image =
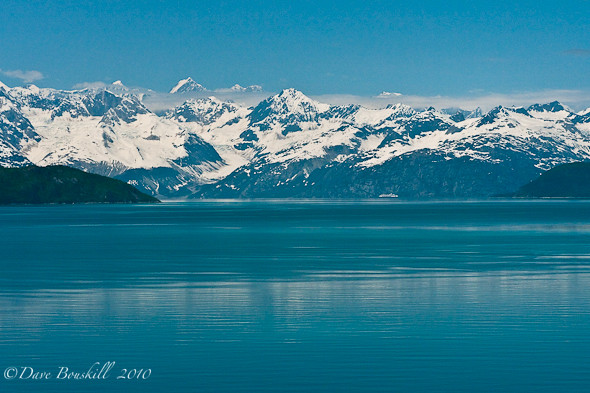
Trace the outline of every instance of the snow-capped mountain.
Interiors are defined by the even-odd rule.
[[[216,184],[201,188],[201,196],[239,197],[243,196],[362,197],[393,193],[408,197],[433,196],[483,196],[506,192],[530,180],[542,171],[560,163],[590,159],[590,144],[589,123],[557,103],[525,108],[495,108],[484,116],[475,117],[473,112],[451,115],[429,108],[420,112],[401,104],[375,110],[356,106],[330,106],[317,103],[296,90],[288,89],[260,103],[246,117],[248,123],[241,125],[242,134],[230,141],[235,151],[243,151],[250,163],[239,167]]]
[[[230,89],[231,91],[236,92],[242,93],[251,92],[260,92],[263,90],[262,86],[258,85],[253,85],[245,87],[242,86],[238,84],[234,84]]]
[[[29,147],[40,139],[29,120],[23,115],[17,103],[13,102],[8,94],[8,87],[2,84],[0,87],[0,165],[7,167],[17,167],[30,164],[29,160],[23,154]]]
[[[209,125],[214,123],[225,116],[228,120],[228,121],[232,119],[234,114],[238,112],[240,107],[233,103],[223,102],[213,97],[187,100],[182,104],[174,108],[166,114],[166,118],[175,120],[182,123],[187,122],[191,122],[203,125]]]
[[[30,86],[26,88],[13,88],[4,94],[2,109],[12,124],[2,124],[2,143],[16,147],[28,161],[40,166],[62,164],[109,176],[121,177],[144,190],[156,194],[189,194],[190,190],[184,188],[193,181],[194,177],[205,170],[220,164],[220,159],[215,150],[196,135],[190,133],[177,122],[158,116],[148,110],[135,95],[119,94],[104,90],[61,91]]]
[[[313,122],[318,120],[320,115],[331,107],[326,104],[321,104],[312,100],[299,91],[292,89],[285,89],[280,94],[272,96],[258,104],[252,111],[249,116],[250,124],[265,129],[275,126],[290,125],[294,125],[301,122]]]
[[[497,107],[486,113],[456,109],[438,110],[432,108],[417,110],[401,103],[380,109],[370,109],[357,105],[334,106],[318,102],[293,89],[287,89],[248,108],[212,97],[187,100],[158,116],[145,107],[140,98],[119,86],[75,91],[42,89],[32,86],[11,88],[0,86],[0,164],[6,166],[63,164],[122,179],[145,191],[167,197],[374,197],[384,194],[396,194],[402,197],[475,197],[510,192],[557,164],[590,159],[590,110],[575,113],[558,102],[521,107]],[[181,94],[183,87],[191,80],[175,90]]]
[[[125,86],[121,80],[117,80],[106,86],[105,89],[115,93],[124,94],[128,93],[132,90],[129,87]]]
[[[200,84],[196,82],[190,77],[181,80],[170,90],[169,94],[184,94],[196,92],[203,92],[208,90]]]

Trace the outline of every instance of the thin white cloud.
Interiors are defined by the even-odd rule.
[[[99,89],[104,88],[108,85],[104,82],[100,81],[96,81],[92,82],[84,82],[78,83],[73,86],[73,89],[79,90],[86,89]]]
[[[383,98],[398,97],[403,95],[401,93],[384,91],[377,96],[377,98]]]
[[[479,107],[486,111],[500,105],[505,106],[526,106],[537,103],[548,103],[556,100],[577,110],[588,108],[590,104],[590,91],[574,90],[543,90],[534,92],[518,92],[510,94],[494,93],[484,93],[462,96],[420,96],[416,95],[386,96],[380,95],[372,97],[368,97],[349,95],[325,95],[312,97],[318,101],[335,105],[358,104],[370,108],[381,108],[389,104],[402,103],[417,108],[424,108],[432,106],[439,109],[448,108],[461,108],[467,110],[472,110]]]
[[[28,71],[20,70],[0,70],[0,73],[11,78],[19,79],[26,83],[31,83],[45,78],[41,71],[33,70],[26,70]]]
[[[571,49],[563,51],[562,53],[566,55],[578,57],[590,57],[590,49],[576,48],[572,49]]]
[[[309,96],[314,100],[333,105],[340,105],[357,104],[369,108],[383,108],[390,104],[402,103],[417,109],[432,107],[439,109],[454,108],[468,110],[479,108],[486,111],[500,105],[507,107],[514,106],[527,106],[537,103],[548,103],[554,101],[558,101],[576,111],[582,110],[590,107],[590,91],[576,90],[544,90],[533,92],[499,93],[476,91],[464,96],[441,96],[397,95],[393,93],[389,95],[380,94],[376,96],[363,96],[339,94],[329,95]],[[223,101],[230,100],[245,106],[252,106],[257,104],[268,97],[277,93],[264,91],[247,93],[237,92],[223,92],[219,91],[208,91],[192,95],[191,98],[205,98],[212,95]],[[150,92],[144,96],[144,103],[152,110],[160,111],[169,109],[184,102],[188,97],[179,97],[163,93]]]
[[[238,84],[236,84],[229,88],[220,88],[213,90],[212,91],[216,93],[233,94],[231,93],[248,93],[259,92],[263,91],[263,90],[262,86],[258,85],[252,85],[245,87],[242,86]]]

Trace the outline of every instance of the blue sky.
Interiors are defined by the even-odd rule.
[[[537,91],[565,90],[590,91],[590,1],[377,1],[282,1],[278,0],[220,1],[25,1],[2,0],[0,7],[0,79],[11,86],[32,80],[40,86],[68,88],[82,82],[123,80],[126,85],[146,87],[161,91],[168,90],[180,79],[189,76],[212,89],[238,84],[261,84],[267,92],[293,86],[311,95],[349,94],[363,96],[377,95],[383,90],[418,96],[465,96],[481,94],[520,94]]]

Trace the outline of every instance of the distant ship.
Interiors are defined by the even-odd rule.
[[[393,193],[389,193],[387,194],[381,194],[380,193],[379,198],[398,198],[398,195]]]

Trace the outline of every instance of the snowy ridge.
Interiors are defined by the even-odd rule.
[[[496,108],[484,115],[476,116],[481,111],[461,112],[452,115],[430,108],[421,112],[400,104],[381,109],[368,109],[357,106],[329,106],[315,102],[297,91],[289,89],[260,103],[246,116],[247,124],[242,117],[235,120],[236,126],[225,144],[215,144],[216,150],[222,148],[231,151],[250,163],[238,168],[227,177],[218,182],[215,190],[206,189],[203,195],[239,196],[244,195],[281,195],[281,189],[298,190],[295,195],[341,195],[336,190],[300,191],[319,187],[309,180],[314,173],[346,172],[360,177],[370,173],[386,171],[387,167],[408,161],[412,157],[434,157],[444,165],[482,166],[492,174],[496,171],[520,171],[518,176],[514,176],[514,186],[559,163],[590,159],[590,123],[559,104],[554,103],[526,108]],[[481,189],[499,193],[511,186],[510,179],[500,179],[497,184]],[[209,141],[215,139],[209,135],[226,134],[224,127],[206,129]],[[372,183],[383,182],[381,178],[373,178]],[[415,194],[422,195],[422,190],[410,190]],[[473,184],[487,180],[472,179]],[[441,193],[456,192],[445,188]],[[478,188],[472,187],[467,190],[472,192]],[[253,186],[259,188],[251,194]],[[354,189],[354,195],[360,192],[365,192]],[[478,176],[477,172],[469,176]]]
[[[166,118],[175,120],[179,122],[191,122],[203,125],[209,125],[217,122],[223,118],[229,122],[239,110],[239,106],[233,103],[223,102],[214,97],[201,99],[191,99],[186,101],[182,104],[174,108],[166,114]]]
[[[23,115],[18,104],[14,102],[9,94],[10,88],[3,84],[0,88],[0,166],[7,167],[18,167],[30,164],[30,161],[25,157],[24,152],[26,151],[40,139],[29,120]]]
[[[244,93],[245,92],[259,92],[263,90],[262,86],[258,85],[253,85],[245,87],[242,86],[238,84],[234,84],[230,89],[231,91],[236,92]]]
[[[181,80],[170,90],[169,94],[183,94],[193,92],[201,92],[206,91],[206,88],[194,81],[192,78],[188,77],[188,78]]]
[[[40,165],[63,164],[102,174],[118,177],[152,194],[174,197],[194,195],[219,197],[254,196],[347,196],[362,197],[393,193],[404,197],[492,195],[522,185],[541,171],[561,163],[590,159],[590,111],[574,112],[557,102],[520,107],[497,107],[488,112],[434,109],[416,110],[402,103],[371,110],[358,105],[333,106],[315,101],[296,89],[286,89],[249,108],[212,97],[187,100],[159,116],[148,110],[139,98],[119,81],[104,89],[65,91],[33,87],[0,88],[0,165],[17,166],[30,162]],[[176,85],[173,93],[181,93],[197,84],[189,77]]]
[[[13,114],[9,116],[13,125],[2,124],[1,154],[2,164],[7,166],[8,156],[13,155],[5,145],[14,145],[27,161],[41,166],[58,164],[67,165],[109,176],[126,176],[130,183],[139,181],[124,174],[130,170],[154,171],[159,168],[167,168],[175,174],[166,173],[167,182],[149,178],[156,188],[143,188],[152,193],[180,192],[180,183],[188,183],[184,178],[193,179],[195,173],[203,173],[202,166],[211,161],[210,166],[221,161],[213,149],[197,136],[190,133],[177,122],[156,115],[148,110],[134,94],[117,94],[105,89],[87,89],[79,91],[62,91],[31,86],[25,88],[15,88],[1,99],[3,112],[17,110],[22,119]]]

